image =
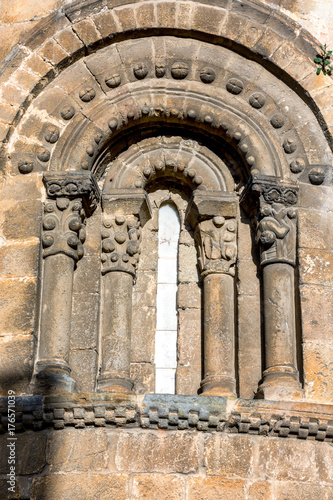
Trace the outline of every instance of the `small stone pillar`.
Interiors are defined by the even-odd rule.
[[[257,397],[273,400],[280,400],[300,397],[302,392],[297,365],[296,334],[294,269],[296,264],[296,230],[297,212],[294,206],[297,202],[297,185],[293,182],[281,181],[259,176],[253,180],[252,190],[259,195],[259,202],[258,215],[256,223],[256,239],[260,247],[263,279],[264,315],[265,339],[265,368],[261,385],[259,387]]]
[[[237,232],[237,224],[235,216],[237,212],[237,202],[234,195],[227,193],[208,193],[203,194],[195,193],[189,208],[188,218],[192,225],[196,224],[195,238],[198,246],[198,260],[203,282],[204,308],[204,378],[201,383],[201,387],[203,395],[232,397],[236,395],[235,360],[235,287],[234,281],[237,252],[236,240]]]
[[[99,200],[99,191],[93,175],[89,172],[74,171],[55,173],[45,173],[43,178],[47,193],[42,224],[42,241],[44,265],[42,283],[40,334],[38,349],[38,356],[35,368],[34,384],[39,392],[70,392],[74,390],[75,382],[70,376],[71,369],[68,364],[71,324],[72,294],[73,286],[73,273],[77,262],[83,255],[83,243],[85,239],[85,217],[93,211]]]
[[[101,235],[102,239],[102,310],[101,333],[101,365],[97,383],[99,391],[130,393],[133,387],[133,383],[130,378],[131,339],[132,317],[132,289],[140,253],[141,228],[151,216],[151,211],[147,194],[142,190],[128,190],[128,192],[113,190],[112,194],[103,194],[103,227]]]

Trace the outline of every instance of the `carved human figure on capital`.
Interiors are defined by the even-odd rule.
[[[262,245],[261,260],[261,264],[274,261],[287,262],[293,264],[295,260],[296,229],[295,225],[297,214],[295,208],[282,208],[279,210],[274,209],[272,206],[266,205],[260,209],[259,219],[257,223],[257,230],[256,241]]]
[[[198,225],[197,236],[199,251],[199,263],[202,272],[222,272],[229,273],[233,275],[235,271],[232,267],[236,261],[237,250],[236,243],[236,223],[235,219],[226,219],[221,216],[216,216],[211,219],[202,222]]]

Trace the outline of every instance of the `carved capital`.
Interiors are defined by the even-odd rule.
[[[91,172],[77,171],[67,171],[65,172],[50,172],[44,173],[43,179],[47,193],[47,197],[51,199],[66,198],[70,200],[77,199],[81,199],[83,203],[83,206],[87,215],[89,215],[94,211],[100,200],[100,193],[94,176]]]
[[[55,200],[51,200],[46,203],[44,207],[42,243],[43,247],[43,257],[45,258],[51,255],[62,253],[72,258],[77,262],[83,255],[83,243],[85,240],[85,227],[84,223],[85,213],[80,199],[72,200],[66,198],[60,197]]]
[[[258,218],[256,224],[256,239],[261,248],[261,265],[277,262],[295,265],[296,261],[296,230],[297,212],[295,208],[288,208],[284,207],[277,209],[270,205],[263,205],[260,209]]]
[[[260,245],[261,253],[261,265],[277,262],[295,265],[296,255],[296,239],[297,213],[296,206],[298,199],[298,182],[291,179],[283,179],[276,177],[257,174],[251,178],[246,189],[243,194],[241,201],[251,208],[256,236],[256,241]]]
[[[278,177],[257,174],[257,175],[251,177],[241,197],[241,204],[251,213],[257,211],[258,205],[262,206],[267,204],[272,205],[278,205],[287,207],[291,207],[296,205],[298,201],[298,195],[299,187],[297,181],[290,179],[282,179]]]
[[[237,255],[237,246],[236,242],[237,230],[236,218],[227,218],[220,216],[216,216],[210,219],[200,222],[197,226],[195,233],[195,238],[197,242],[199,256],[198,260],[202,278],[209,274],[215,273],[235,275],[235,266]]]
[[[113,216],[104,215],[103,228],[101,235],[102,237],[102,275],[112,271],[120,271],[128,273],[135,276],[140,253],[141,230],[139,218],[132,215],[124,215],[120,213]]]
[[[116,189],[107,194],[103,194],[103,229],[101,234],[102,240],[102,274],[114,271],[119,271],[126,272],[135,277],[140,253],[140,247],[142,226],[151,218],[151,209],[147,195],[144,190],[140,189],[116,190]]]

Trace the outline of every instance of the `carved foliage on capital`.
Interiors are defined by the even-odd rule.
[[[235,266],[237,255],[237,246],[236,242],[237,230],[236,218],[225,218],[221,216],[216,216],[210,219],[200,222],[197,227],[195,236],[198,246],[199,259],[198,259],[202,277],[212,273],[218,273],[235,275]]]
[[[295,266],[296,252],[296,229],[297,213],[295,208],[282,207],[278,208],[271,205],[263,205],[260,209],[257,224],[256,238],[261,247],[261,265],[275,262],[288,263]]]
[[[44,207],[42,243],[43,247],[43,257],[61,253],[73,258],[76,263],[83,255],[83,244],[86,235],[84,221],[85,217],[85,213],[80,199],[69,200],[68,198],[60,197],[55,200],[51,200],[46,203]]]
[[[133,215],[114,214],[116,215],[104,215],[103,227],[101,235],[102,239],[102,275],[112,271],[120,271],[129,273],[135,277],[137,267],[140,253],[141,229],[139,218]]]
[[[43,178],[47,193],[48,198],[55,198],[82,199],[85,210],[88,216],[93,212],[100,200],[100,192],[93,174],[91,172],[75,171],[69,171],[65,172],[45,173]]]

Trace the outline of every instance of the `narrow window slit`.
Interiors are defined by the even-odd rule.
[[[155,393],[175,394],[175,379],[177,364],[177,328],[178,324],[177,309],[178,254],[178,248],[180,229],[180,222],[178,213],[176,207],[170,203],[166,203],[159,208],[158,257],[157,300],[157,315],[155,339],[155,360],[156,372]]]

